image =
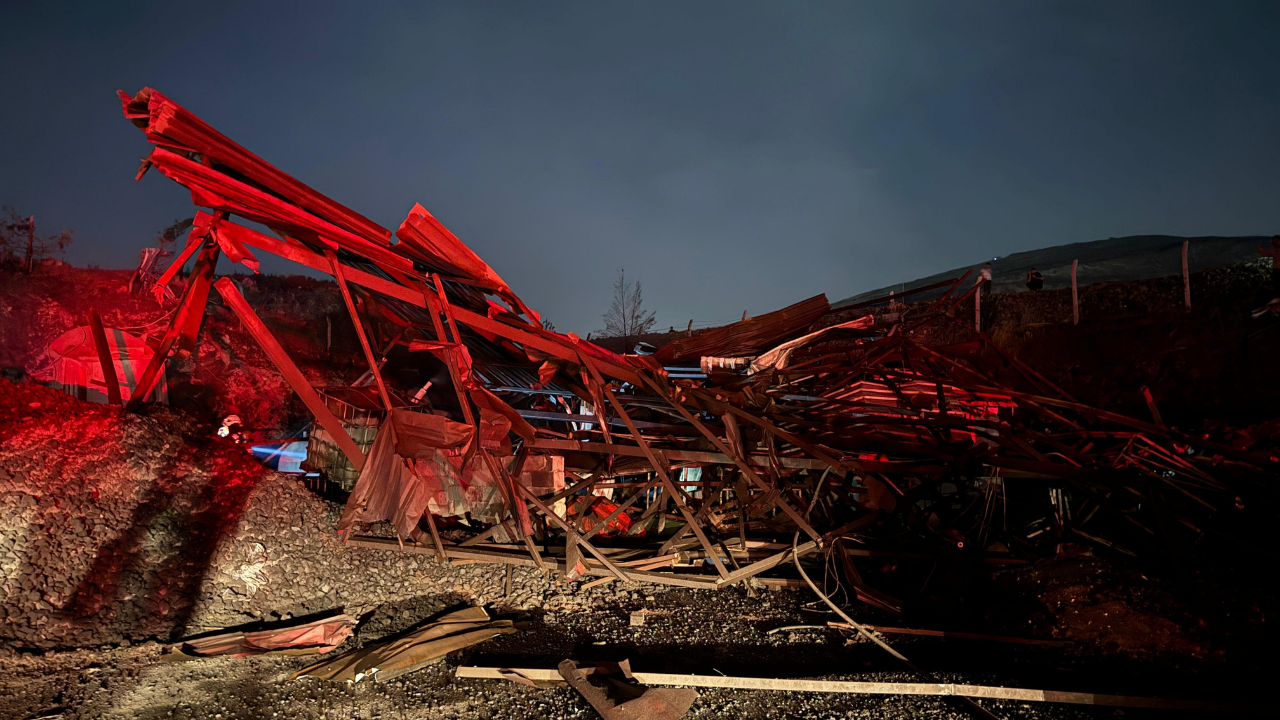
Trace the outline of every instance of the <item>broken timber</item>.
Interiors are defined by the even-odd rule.
[[[947,683],[896,683],[736,677],[729,676],[632,672],[635,680],[645,685],[660,686],[719,688],[746,690],[765,690],[787,692],[811,692],[877,695],[950,696],[967,698],[1102,706],[1109,707],[1244,713],[1273,713],[1277,709],[1252,704],[1170,699]],[[509,668],[461,666],[456,671],[457,678],[507,680],[512,673],[537,682],[554,682],[560,678],[557,670],[526,668]]]

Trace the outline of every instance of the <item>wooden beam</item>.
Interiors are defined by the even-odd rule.
[[[1079,305],[1077,279],[1077,274],[1078,260],[1073,260],[1071,268],[1072,305],[1073,307],[1073,325],[1079,325]]]
[[[499,336],[543,353],[575,363],[579,362],[576,350],[564,344],[489,318],[460,307],[451,307],[452,312],[457,322],[482,332]],[[332,274],[331,266],[323,256],[302,248],[227,221],[219,221],[215,223],[219,231],[233,233],[235,238],[245,244],[285,258],[319,271]],[[347,281],[422,308],[429,308],[423,294],[419,291],[350,267],[343,267]],[[634,370],[610,363],[602,363],[604,371],[611,376],[636,385],[642,384],[638,375]]]
[[[1253,704],[1127,696],[994,686],[966,685],[946,683],[907,683],[821,680],[633,672],[634,681],[647,686],[663,686],[715,688],[878,695],[947,696],[1022,702],[1041,702],[1114,707],[1246,713],[1268,715],[1280,712],[1280,708]],[[535,681],[554,682],[563,680],[556,669],[483,667],[461,666],[456,671],[457,678],[507,680],[515,676]]]
[[[177,351],[185,355],[195,352],[200,328],[203,321],[217,261],[220,256],[220,250],[215,246],[210,260],[204,264],[197,263],[192,275],[192,294],[189,300],[190,309],[180,329],[177,340]]]
[[[446,553],[452,559],[467,560],[530,567],[537,567],[526,553],[506,552],[482,548],[446,546]],[[683,574],[630,570],[627,573],[633,581],[644,582],[696,589],[714,590],[718,587],[713,578]],[[395,539],[366,536],[355,536],[348,541],[348,545],[367,548],[433,555],[436,550],[428,546],[405,542],[402,548]],[[612,576],[611,572],[602,564],[591,558],[584,558],[583,562],[590,576]],[[563,560],[544,556],[542,563],[544,569],[563,573],[567,569]]]
[[[755,562],[731,573],[726,577],[720,580],[719,585],[731,585],[769,570],[792,558],[793,552],[790,547],[781,552],[764,559]],[[795,548],[795,556],[801,557],[815,551],[819,546],[818,541],[810,541]]]
[[[357,470],[363,470],[365,457],[339,420],[331,412],[304,376],[246,301],[231,280],[225,277],[218,280],[214,285],[226,303],[242,322],[247,330],[320,423],[338,444],[340,448]]]
[[[374,378],[387,415],[386,421],[391,421],[392,404],[382,378],[377,359],[373,352],[344,276],[344,271],[335,254],[332,250],[326,250],[325,255],[329,261],[331,272],[335,278],[356,331],[371,372]]]
[[[89,325],[100,364],[103,372],[109,405],[122,406],[122,398],[118,379],[115,369],[115,365],[101,319],[96,309],[91,309],[89,315]]]
[[[630,457],[647,457],[638,446],[585,441],[563,440],[551,438],[538,438],[527,445],[532,450],[612,454]],[[684,462],[702,464],[736,464],[733,459],[722,453],[661,448],[654,450],[673,462]],[[823,470],[829,467],[828,463],[816,459],[789,457],[778,457],[779,465],[787,469]],[[749,463],[766,468],[769,463],[768,457],[761,455],[753,455],[746,458]]]
[[[666,394],[656,382],[645,378],[646,384],[676,410],[714,445],[721,453],[730,458],[740,471],[744,474],[761,490],[768,493],[774,489],[764,482],[750,466],[734,452],[716,435],[676,400]],[[820,536],[799,513],[783,500],[780,493],[774,498],[773,503],[795,522],[800,529],[811,538],[817,540]]]

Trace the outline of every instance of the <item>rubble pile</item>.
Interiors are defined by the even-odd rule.
[[[574,335],[551,332],[497,272],[421,205],[415,205],[394,232],[306,186],[228,138],[171,99],[147,87],[136,94],[120,93],[122,111],[153,146],[138,175],[154,170],[188,189],[199,211],[175,267],[195,261],[173,321],[156,341],[157,358],[192,353],[211,297],[234,314],[360,476],[337,528],[350,545],[464,560],[555,570],[569,580],[647,582],[706,589],[747,584],[811,584],[803,559],[840,598],[900,615],[937,567],[988,567],[1035,562],[1070,542],[1166,565],[1226,542],[1249,548],[1271,515],[1277,457],[1257,448],[1242,450],[1165,423],[1152,393],[1145,392],[1149,420],[1089,406],[983,333],[971,314],[989,290],[990,273],[935,282],[936,301],[874,312],[894,298],[876,298],[841,309],[866,313],[832,325],[821,320],[831,310],[824,295],[730,325],[672,339],[657,348],[609,350]],[[359,381],[382,400],[382,426],[366,455],[231,277],[216,278],[221,258],[257,271],[256,252],[272,253],[335,278],[368,371]],[[141,391],[158,376],[158,360],[142,374]],[[161,290],[175,277],[173,266],[156,283]],[[393,532],[364,534],[385,520]],[[411,409],[401,399],[426,398]]]

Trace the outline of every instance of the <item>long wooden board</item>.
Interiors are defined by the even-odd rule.
[[[901,683],[694,675],[641,672],[632,672],[634,679],[643,685],[734,689],[881,695],[951,696],[981,699],[1039,702],[1115,707],[1243,713],[1274,714],[1280,708],[1266,707],[1251,704],[1128,696],[1007,687],[942,683]],[[534,681],[556,682],[562,679],[556,669],[483,667],[463,666],[457,669],[455,677],[469,679],[508,679],[509,674],[514,673]]]

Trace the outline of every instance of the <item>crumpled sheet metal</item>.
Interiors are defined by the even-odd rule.
[[[868,330],[875,326],[875,317],[868,315],[851,321],[818,330],[782,344],[753,359],[748,367],[747,374],[753,374],[769,368],[780,369],[785,368],[793,352],[804,346],[813,342],[818,338],[833,331],[842,329],[857,330]]]
[[[348,638],[355,624],[354,619],[347,615],[341,614],[297,625],[245,632],[235,631],[185,640],[170,646],[174,650],[188,656],[212,656],[227,655],[239,657],[270,653],[305,654],[322,654],[334,650]]]
[[[786,339],[802,333],[830,309],[825,295],[818,295],[782,309],[725,326],[702,331],[694,335],[669,342],[658,349],[652,357],[663,364],[697,359],[707,355],[730,357],[753,355]]]
[[[634,680],[627,660],[605,666],[579,668],[575,661],[567,659],[558,665],[558,673],[593,706],[604,720],[677,720],[686,714],[699,695],[695,689],[647,688]]]
[[[501,634],[514,633],[516,629],[510,620],[492,620],[482,607],[472,607],[450,613],[427,625],[390,639],[379,641],[312,665],[296,672],[290,678],[310,677],[338,682],[358,682],[365,679],[388,680],[417,670],[451,652],[483,642]]]
[[[395,451],[398,435],[395,421],[383,423],[375,438],[361,472],[337,526],[338,533],[347,533],[356,523],[390,520],[400,538],[411,537],[428,506],[430,493],[426,485],[417,479],[413,471]]]
[[[499,520],[502,504],[500,488],[487,465],[474,455],[475,429],[440,417],[395,410],[390,421],[382,424],[337,527],[338,533],[346,533],[357,524],[389,520],[400,539],[416,537],[419,521],[427,511],[440,516],[461,517],[468,514],[475,520],[493,523]]]

